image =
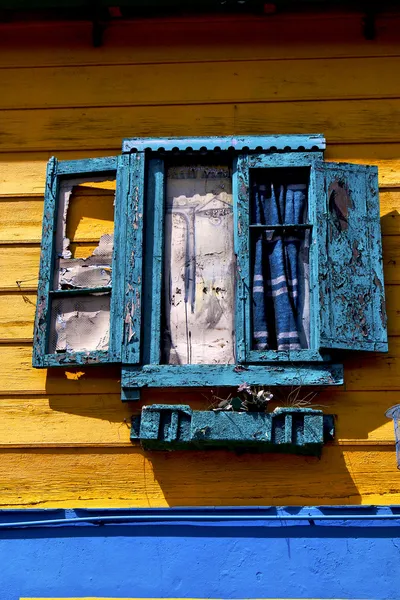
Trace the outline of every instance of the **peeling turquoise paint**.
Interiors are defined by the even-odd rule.
[[[320,134],[298,135],[204,138],[130,139],[124,141],[123,150],[126,154],[116,157],[60,162],[53,158],[49,163],[46,186],[43,237],[33,363],[38,367],[95,364],[122,362],[122,399],[139,399],[141,387],[175,387],[238,386],[245,380],[252,385],[339,385],[343,383],[342,365],[331,365],[328,352],[333,349],[387,351],[387,335],[376,166],[323,163],[324,138]],[[232,159],[235,232],[234,244],[237,262],[235,331],[236,337],[236,365],[160,365],[163,244],[164,240],[163,207],[165,199],[164,157],[176,152],[206,154],[214,151],[229,153]],[[257,351],[252,350],[249,324],[251,320],[250,300],[249,201],[250,169],[306,167],[310,170],[308,227],[312,236],[310,251],[310,348],[293,352]],[[49,332],[49,312],[54,259],[54,235],[58,181],[62,177],[103,172],[117,170],[117,187],[115,217],[116,244],[114,248],[110,348],[108,352],[66,353],[48,354],[46,349]]]
[[[146,450],[210,449],[225,448],[232,450],[256,450],[260,452],[280,452],[320,456],[324,442],[334,438],[334,415],[324,415],[322,411],[308,408],[279,408],[271,413],[254,412],[212,411],[196,411],[185,405],[164,405],[156,404],[143,407],[140,416],[132,418],[131,441],[140,441],[142,447]]]

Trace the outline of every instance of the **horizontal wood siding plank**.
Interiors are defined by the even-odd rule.
[[[52,154],[51,152],[30,153],[18,152],[9,154],[0,154],[0,197],[44,196],[44,189],[47,163]],[[70,152],[57,152],[57,158],[60,160],[69,160],[91,158],[120,154],[121,150],[122,141],[112,150],[103,150],[105,151],[92,150],[84,152],[77,150]]]
[[[108,149],[118,147],[124,137],[147,136],[177,136],[249,134],[309,133],[311,128],[316,132],[324,132],[329,142],[343,143],[378,142],[396,142],[400,136],[400,99],[375,100],[272,103],[155,106],[147,107],[78,108],[1,111],[1,123],[0,151],[21,150],[27,151],[46,150],[53,154],[62,149],[70,150],[76,147],[83,149],[97,148]]]
[[[33,369],[32,364],[32,347],[28,345],[1,346],[0,377],[0,394],[13,395],[28,394],[32,395],[41,394],[78,394],[91,393],[95,394],[102,393],[120,393],[120,368],[112,366],[102,366],[98,368],[76,368],[66,369],[62,368],[44,369]]]
[[[37,290],[40,252],[39,246],[21,245],[16,246],[12,245],[0,246],[0,291],[11,290],[22,292]]]
[[[21,284],[22,290],[17,289],[14,291],[0,293],[0,343],[9,343],[22,340],[27,343],[32,343],[33,327],[36,302],[36,293],[23,291],[24,285]],[[386,306],[388,318],[388,332],[390,336],[400,336],[400,285],[385,285],[386,301]]]
[[[108,23],[102,46],[94,48],[91,43],[92,30],[90,22],[68,22],[0,23],[0,67],[97,65],[102,64],[128,64],[230,60],[249,60],[327,57],[389,56],[398,53],[399,17],[381,14],[376,16],[376,41],[373,45],[364,38],[360,24],[363,13],[337,13],[329,15],[277,15],[265,17],[238,16],[195,18],[150,19],[127,21],[112,21]]]
[[[0,431],[0,447],[70,446],[130,446],[130,419],[132,414],[138,414],[142,403],[121,403],[120,395],[99,393],[88,395],[56,395],[41,397],[2,397],[0,403],[1,408]],[[323,392],[313,400],[313,404],[329,413],[336,415],[336,443],[344,445],[362,444],[373,445],[387,444],[393,447],[394,441],[393,422],[385,417],[385,411],[398,401],[398,392],[346,392],[334,390]],[[211,394],[206,392],[200,394],[187,391],[167,394],[161,390],[153,390],[144,392],[144,403],[183,403],[191,405],[193,409],[208,410],[213,402]]]
[[[78,107],[100,107],[150,105],[227,103],[350,99],[377,98],[398,98],[400,94],[398,82],[393,73],[400,71],[400,57],[369,58],[286,60],[283,68],[282,61],[258,61],[250,64],[246,61],[218,62],[200,62],[193,64],[131,65],[58,67],[14,69],[0,70],[0,80],[8,93],[0,98],[0,109],[30,109]],[[332,86],[332,81],[340,81],[340,86]]]
[[[98,241],[101,235],[113,232],[114,208],[114,193],[104,195],[74,195],[68,210],[67,225],[67,235],[71,242],[86,242]],[[43,199],[21,199],[0,200],[0,221],[2,225],[0,232],[0,243],[22,243],[31,242],[40,243],[42,234]]]
[[[18,245],[10,244],[8,245],[0,245],[0,291],[15,291],[21,293],[32,291],[36,289],[39,264],[40,249],[39,245]],[[396,236],[383,236],[383,254],[385,281],[386,284],[400,284],[400,273],[398,266],[400,263],[400,238]],[[83,256],[93,249],[95,246],[89,245],[75,248],[75,257]]]
[[[2,345],[1,350],[2,359],[0,363],[0,394],[4,396],[22,394],[41,394],[116,393],[120,393],[120,368],[116,367],[104,368],[88,367],[75,370],[71,369],[57,368],[46,370],[33,369],[31,365],[32,357],[32,350],[31,345]],[[391,391],[400,390],[400,339],[396,337],[389,339],[389,354],[360,354],[342,356],[345,367],[345,385],[347,390],[357,391],[368,390],[384,390]]]
[[[43,195],[46,169],[47,162],[51,154],[43,152],[34,152],[28,153],[16,152],[14,153],[0,153],[0,198],[13,197],[34,196],[36,198]],[[328,144],[325,156],[327,161],[364,163],[377,165],[379,170],[379,184],[383,188],[400,186],[400,144]],[[118,145],[110,150],[67,151],[63,150],[57,151],[57,159],[62,160],[80,159],[121,153],[122,140],[118,140]]]
[[[36,293],[24,293],[18,292],[16,293],[0,293],[0,343],[22,340],[32,343],[33,337],[33,327],[36,303],[37,298]]]
[[[36,293],[32,292],[25,292],[18,290],[7,292],[0,292],[0,344],[9,343],[22,340],[27,343],[32,343],[33,327],[36,302]],[[385,285],[386,301],[386,306],[388,317],[388,332],[390,336],[400,336],[400,285]]]
[[[398,504],[400,484],[393,448],[378,448],[359,447],[344,449],[339,446],[325,447],[321,460],[317,458],[274,454],[237,456],[228,452],[161,452],[145,453],[137,447],[122,449],[82,449],[14,450],[1,452],[0,471],[0,503],[2,508],[87,507],[145,507],[223,505],[321,505]]]
[[[68,236],[71,242],[96,242],[101,234],[106,233],[106,226],[112,232],[114,192],[101,194],[97,193],[80,193],[75,195],[69,207],[68,214]],[[0,232],[0,244],[35,243],[40,243],[42,234],[43,197],[0,197],[0,221],[2,225]],[[380,205],[382,234],[387,235],[400,235],[400,188],[381,189],[380,196]]]

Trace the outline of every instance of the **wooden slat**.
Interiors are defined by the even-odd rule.
[[[38,197],[43,195],[46,167],[50,154],[42,152],[22,153],[0,153],[0,198],[30,196]],[[379,183],[382,188],[393,188],[400,185],[400,144],[367,144],[363,145],[355,144],[333,144],[329,143],[325,154],[326,160],[330,161],[364,163],[377,165],[379,169]],[[80,159],[121,153],[121,145],[119,141],[117,146],[110,151],[87,150],[82,152],[77,150],[57,152],[57,157],[62,160]]]
[[[11,290],[22,292],[36,290],[38,283],[38,277],[40,250],[39,246],[19,246],[9,245],[9,246],[0,246],[0,291]]]
[[[396,285],[385,285],[386,308],[388,321],[388,334],[391,336],[400,336],[400,286]]]
[[[66,394],[89,393],[120,393],[120,368],[102,368],[89,367],[77,370],[83,374],[76,380],[65,374],[64,368],[55,368],[48,370],[33,369],[31,365],[32,355],[32,349],[30,345],[3,345],[1,349],[0,374],[0,395],[43,394],[48,393]],[[343,355],[342,360],[345,365],[345,379],[346,389],[354,391],[371,390],[384,390],[391,391],[400,390],[400,339],[396,337],[389,340],[389,354],[365,354]]]
[[[91,22],[69,22],[1,23],[0,46],[0,67],[102,64],[129,64],[226,60],[317,57],[384,56],[394,55],[398,50],[399,16],[376,15],[377,40],[373,45],[364,38],[360,24],[363,14],[348,14],[338,12],[332,15],[279,15],[264,17],[223,17],[159,19],[127,21],[112,21],[107,24],[107,30],[103,46],[94,49],[91,43]]]
[[[31,343],[36,302],[36,294],[32,292],[24,292],[19,290],[14,292],[6,292],[0,293],[0,343],[23,341],[27,343]],[[386,303],[386,307],[388,318],[388,332],[390,336],[400,336],[400,285],[385,285]]]
[[[0,197],[43,196],[47,163],[52,154],[51,152],[29,153],[18,152],[14,154],[0,155]],[[120,142],[117,147],[110,151],[105,151],[91,150],[88,152],[82,152],[78,150],[71,152],[57,152],[57,158],[60,160],[68,160],[88,158],[120,154],[121,150]]]
[[[0,343],[20,340],[24,340],[25,342],[32,343],[33,329],[33,324],[35,315],[36,299],[36,293],[24,293],[20,292],[15,294],[5,293],[0,293]]]
[[[0,293],[0,343],[23,341],[27,344],[32,342],[33,323],[36,303],[36,294],[32,292],[25,292],[17,289],[14,291],[4,292]],[[390,336],[400,336],[400,285],[385,285],[386,301],[386,307],[388,318],[388,332]]]
[[[113,194],[78,194],[71,201],[68,213],[68,233],[71,241],[79,242],[96,241],[102,234],[113,230]],[[0,221],[2,225],[0,232],[0,244],[17,243],[40,243],[42,231],[43,201],[42,197],[20,197],[0,198]],[[387,189],[383,188],[380,194],[381,226],[383,235],[400,235],[400,188]]]
[[[380,202],[381,225],[382,233],[385,235],[400,235],[400,188],[395,188],[387,189],[383,188],[380,192],[379,198]]]
[[[0,147],[1,152],[21,149],[33,151],[50,149],[53,154],[62,149],[72,149],[78,147],[82,149],[99,148],[105,149],[119,147],[123,138],[131,136],[181,136],[202,135],[257,134],[267,131],[271,134],[292,133],[309,133],[311,129],[324,132],[329,142],[341,143],[382,142],[394,142],[400,138],[400,99],[276,103],[193,105],[111,108],[42,109],[33,111],[2,111]]]
[[[129,429],[131,415],[137,413],[144,403],[183,403],[191,405],[193,409],[208,410],[212,404],[211,394],[208,400],[206,392],[177,392],[168,394],[162,391],[156,390],[151,392],[145,391],[145,402],[137,403],[123,403],[118,394],[64,395],[55,395],[43,397],[2,397],[0,405],[0,447],[89,446],[131,446]],[[394,433],[393,422],[385,417],[385,411],[398,401],[398,392],[344,392],[330,389],[315,398],[313,403],[328,413],[337,415],[335,443],[346,446],[353,445],[394,445]]]
[[[286,455],[237,455],[227,452],[154,452],[145,455],[138,447],[123,449],[90,449],[26,450],[2,451],[0,463],[0,502],[2,508],[47,507],[142,507],[224,505],[255,505],[398,504],[400,500],[400,481],[396,465],[394,448],[379,448],[357,447],[343,451],[342,446],[325,447],[321,459]]]
[[[120,393],[120,367],[102,366],[97,369],[90,368],[84,369],[75,368],[67,369],[59,368],[47,369],[33,369],[32,364],[32,347],[28,345],[1,346],[0,377],[0,394],[15,395],[28,394],[32,395],[43,394],[65,394],[104,393]]]
[[[39,265],[39,261],[40,249],[38,245],[0,245],[0,291],[5,291],[12,290],[20,292],[25,292],[35,290],[37,286],[37,277]],[[400,284],[400,273],[397,267],[400,262],[400,238],[396,236],[383,236],[383,252],[385,284]],[[87,256],[94,249],[95,245],[86,244],[78,247],[74,249],[76,257]],[[17,282],[21,282],[19,287]]]
[[[72,242],[98,241],[101,235],[113,232],[114,194],[106,195],[91,195],[75,194],[71,199],[68,211],[67,224],[67,235]],[[0,232],[0,243],[40,243],[42,234],[43,200],[35,198],[30,199],[20,198],[0,200],[0,221],[2,225]]]
[[[373,353],[350,353],[342,356],[345,366],[344,377],[346,390],[385,390],[389,391],[393,390],[400,389],[400,339],[396,337],[389,338],[389,351],[387,354]]]
[[[284,76],[282,76],[282,61],[259,61],[250,63],[243,61],[186,64],[90,66],[7,69],[0,72],[1,83],[9,93],[0,97],[0,109],[15,109],[83,107],[101,107],[146,105],[195,104],[244,102],[322,100],[377,98],[399,98],[400,92],[397,78],[392,75],[400,70],[400,57],[369,58],[286,60],[284,64]],[[332,81],[341,81],[339,86],[332,85]]]

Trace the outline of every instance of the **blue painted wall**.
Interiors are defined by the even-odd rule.
[[[210,522],[187,519],[176,523],[163,522],[106,524],[102,526],[86,523],[70,525],[5,529],[0,529],[0,600],[17,600],[21,596],[55,597],[82,596],[138,597],[285,598],[325,598],[392,599],[400,597],[400,521],[375,521],[372,510],[371,520],[315,521],[238,521]],[[15,521],[59,518],[64,511],[8,511],[0,514],[0,522],[4,524]],[[106,511],[90,511],[91,515],[104,515]]]

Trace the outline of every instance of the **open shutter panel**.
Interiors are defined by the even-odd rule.
[[[91,364],[101,364],[121,361],[122,337],[122,315],[120,297],[125,266],[121,264],[120,258],[125,242],[125,225],[128,165],[125,156],[59,162],[54,157],[49,161],[46,182],[42,241],[37,310],[35,324],[33,363],[34,367],[69,366]]]
[[[142,300],[143,236],[145,167],[145,152],[137,152],[125,156],[129,162],[128,201],[126,220],[126,247],[120,258],[125,258],[125,287],[122,300],[124,320],[123,349],[123,364],[139,364],[141,357],[141,334]]]
[[[320,348],[378,351],[387,351],[387,335],[383,275],[377,168],[372,166],[328,163],[318,163],[316,167],[317,240],[320,300]]]

